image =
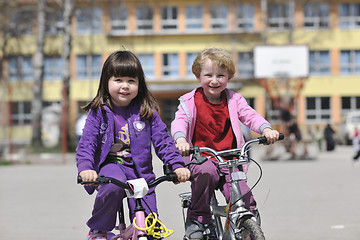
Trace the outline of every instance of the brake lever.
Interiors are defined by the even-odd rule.
[[[186,167],[192,164],[196,165],[200,165],[204,163],[208,158],[203,156],[200,154],[200,150],[199,147],[194,147],[193,150],[194,151],[193,154],[193,159],[197,159],[196,160],[192,160],[188,163],[185,164],[185,168]]]

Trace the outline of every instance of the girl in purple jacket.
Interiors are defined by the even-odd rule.
[[[151,142],[158,157],[166,164],[171,164],[181,183],[188,180],[190,176],[189,170],[185,168],[182,158],[158,113],[158,106],[155,99],[147,88],[143,70],[140,62],[134,54],[128,51],[118,51],[111,54],[104,63],[96,97],[83,108],[89,112],[82,135],[76,150],[78,173],[84,181],[95,181],[99,175],[115,178],[123,182],[133,179],[143,178],[148,182],[155,179],[152,162]],[[117,212],[126,196],[124,189],[111,184],[96,187],[98,191],[91,216],[87,223],[90,229],[88,240],[105,240],[107,233],[115,227]],[[155,192],[152,188],[144,199],[152,211],[157,212]],[[135,205],[133,199],[129,199],[129,209],[131,220],[134,216],[133,210]],[[95,186],[84,186],[90,195],[94,192]]]
[[[241,95],[226,88],[228,83],[234,75],[235,71],[235,65],[229,53],[222,49],[213,48],[202,51],[195,60],[192,66],[192,71],[202,86],[179,98],[180,104],[176,113],[175,118],[171,125],[171,132],[177,147],[184,156],[188,156],[190,146],[209,147],[218,151],[234,148],[239,148],[244,144],[244,140],[241,131],[240,121],[251,130],[261,134],[266,137],[269,144],[274,142],[278,139],[279,134],[276,130],[272,130],[270,123],[248,105],[246,101]],[[187,212],[187,217],[185,225],[186,230],[185,233],[187,239],[203,239],[204,224],[209,222],[211,216],[210,209],[210,201],[216,187],[220,189],[228,203],[231,195],[231,188],[229,172],[226,168],[221,169],[222,173],[225,174],[225,182],[220,181],[219,170],[215,161],[207,161],[200,165],[191,165],[190,167],[195,179],[191,184],[192,195],[191,198],[191,204]],[[251,192],[244,196],[245,206],[254,212],[256,207],[256,203]],[[250,190],[245,181],[240,181],[240,188],[242,192],[246,192]],[[242,170],[246,171],[246,167]]]

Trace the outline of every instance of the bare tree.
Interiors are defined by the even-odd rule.
[[[74,12],[75,0],[64,0],[64,10],[63,14],[64,22],[63,50],[62,54],[63,64],[63,77],[62,100],[62,148],[63,152],[67,152],[68,144],[67,142],[69,134],[68,131],[69,122],[69,118],[68,114],[69,112],[69,108],[70,76],[70,55],[72,46],[71,43],[72,36],[71,33],[71,22]]]
[[[32,136],[32,145],[36,147],[42,146],[42,130],[41,126],[42,118],[41,112],[42,108],[42,94],[43,90],[44,68],[44,51],[45,29],[45,10],[46,0],[38,0],[37,11],[37,48],[33,59],[34,71],[33,99],[32,100],[32,123],[33,127]]]

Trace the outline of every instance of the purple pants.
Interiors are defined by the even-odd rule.
[[[113,230],[116,224],[117,212],[123,203],[123,199],[127,197],[124,189],[115,185],[110,183],[111,184],[102,185],[97,188],[98,192],[95,201],[92,213],[92,217],[88,220],[87,224],[91,230],[92,229],[97,230],[105,232]],[[124,165],[117,163],[110,163],[101,168],[99,175],[103,175],[107,177],[115,178],[123,182],[133,179],[137,179],[136,173],[133,167]],[[149,191],[148,195],[143,198],[147,203],[152,211],[157,213],[156,200],[156,196],[154,191]],[[134,214],[135,202],[134,198],[129,198],[128,201],[130,219],[132,220],[134,218]],[[149,214],[149,209],[144,205],[147,214]]]
[[[220,177],[220,172],[216,162],[212,161],[207,161],[200,165],[190,165],[190,170],[194,176],[194,180],[191,185],[192,194],[190,207],[188,208],[187,215],[188,218],[196,220],[202,223],[208,223],[211,217],[210,202],[215,190],[219,183]],[[225,168],[221,168],[221,172],[225,174],[225,182],[219,186],[219,190],[221,191],[225,198],[226,202],[230,201],[232,190],[230,182],[230,178],[229,169]],[[252,211],[256,208],[256,202],[251,192],[250,192],[243,197],[246,208]],[[242,193],[247,193],[250,189],[245,181],[239,181],[240,188]]]

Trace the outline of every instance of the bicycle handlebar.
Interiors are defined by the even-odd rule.
[[[211,156],[215,157],[219,162],[219,163],[223,163],[227,162],[220,156],[229,155],[239,155],[240,157],[244,156],[245,152],[249,146],[250,145],[254,143],[265,144],[267,144],[267,138],[262,136],[248,141],[240,148],[231,149],[227,150],[217,151],[213,149],[206,147],[191,147],[189,152],[190,154],[194,154],[194,157],[198,160],[196,161],[192,161],[187,164],[187,165],[191,164],[195,164],[197,165],[201,164],[207,160],[209,158],[200,155],[201,152],[205,152],[211,154]],[[280,133],[277,141],[285,139],[284,138],[284,134]],[[244,164],[248,161],[243,161],[245,162],[239,162],[239,164]]]
[[[131,184],[120,181],[114,178],[102,176],[99,176],[97,180],[93,181],[83,181],[80,175],[77,178],[77,183],[83,185],[87,184],[91,184],[102,185],[112,183],[120,187],[129,190],[133,194],[133,190]],[[155,179],[149,183],[148,182],[148,187],[151,188],[156,186],[165,181],[171,182],[179,182],[176,173],[173,172],[172,167],[171,165],[164,165],[164,173],[165,175]],[[193,175],[191,174],[189,181],[193,180]]]

